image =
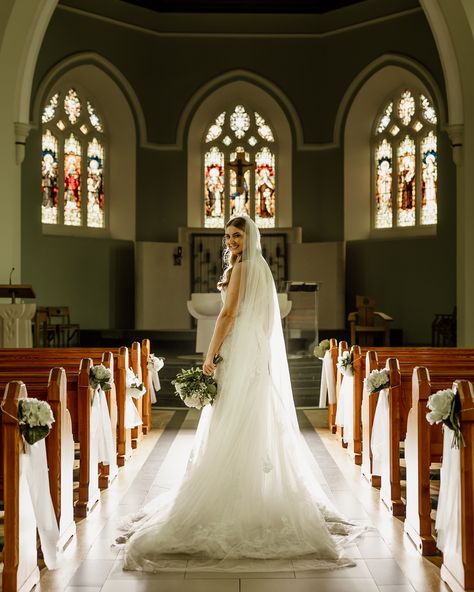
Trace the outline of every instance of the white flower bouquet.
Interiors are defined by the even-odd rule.
[[[453,434],[452,447],[457,448],[465,446],[465,442],[461,430],[459,415],[460,409],[459,396],[451,389],[439,390],[428,398],[427,406],[430,410],[426,416],[429,423],[432,424],[443,422],[449,429],[453,430]]]
[[[340,357],[338,355],[337,367],[343,375],[352,376],[354,375],[353,360],[353,356],[352,352],[345,350]]]
[[[132,368],[128,368],[126,372],[126,387],[127,391],[131,396],[135,398],[139,398],[145,394],[146,390],[144,383],[140,381],[138,377],[134,372]]]
[[[155,356],[152,352],[148,358],[147,362],[147,366],[148,370],[156,371],[157,372],[163,368],[165,358]]]
[[[208,404],[213,404],[217,394],[217,383],[213,376],[205,375],[200,367],[196,367],[186,370],[182,369],[175,379],[171,381],[175,388],[175,394],[181,398],[186,406],[193,408],[200,409]],[[217,364],[222,360],[222,356],[216,355],[213,362]]]
[[[19,401],[18,412],[18,417],[20,432],[28,444],[32,445],[44,438],[49,434],[52,424],[55,420],[50,406],[46,401],[42,401],[35,398],[24,398]]]
[[[374,369],[364,380],[364,385],[368,393],[371,394],[378,392],[390,386],[389,374],[388,370],[384,369],[380,370]]]
[[[95,389],[100,386],[104,391],[112,388],[113,379],[111,370],[107,368],[102,364],[98,365],[94,365],[90,370],[89,381],[91,386]]]
[[[330,341],[326,339],[321,341],[317,347],[316,345],[313,351],[314,356],[322,360],[324,358],[326,351],[329,351],[330,347]]]

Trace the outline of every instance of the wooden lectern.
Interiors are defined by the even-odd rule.
[[[0,285],[0,298],[11,298],[11,302],[14,304],[17,298],[35,298],[35,294],[33,290],[31,285],[18,285],[9,284],[5,285]]]

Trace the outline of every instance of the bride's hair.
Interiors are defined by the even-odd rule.
[[[241,257],[240,255],[234,255],[226,245],[223,254],[223,259],[225,267],[221,278],[217,285],[218,290],[222,290],[228,286],[232,272],[232,269],[235,264]],[[233,226],[245,233],[246,231],[246,221],[244,217],[240,216],[237,216],[229,219],[225,226],[226,230],[229,226]]]

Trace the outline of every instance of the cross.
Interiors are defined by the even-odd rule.
[[[236,154],[235,160],[227,163],[228,167],[236,172],[236,191],[239,193],[243,193],[245,189],[244,186],[244,174],[246,169],[250,169],[254,166],[253,162],[246,161],[245,155],[245,151],[238,151]]]

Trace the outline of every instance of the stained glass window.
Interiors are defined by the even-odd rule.
[[[241,104],[234,104],[210,122],[203,136],[203,193],[204,227],[223,228],[225,219],[234,214],[246,213],[253,217],[259,227],[275,227],[277,223],[276,176],[276,140],[270,122],[259,113]],[[272,146],[272,150],[267,146],[269,142]]]
[[[81,226],[81,145],[77,137],[71,133],[64,146],[64,224],[72,226]]]
[[[104,225],[104,209],[103,174],[104,148],[95,137],[88,145],[87,154],[87,194],[88,198],[87,205],[87,225],[90,227],[102,228]]]
[[[437,192],[437,138],[431,130],[428,135],[422,140],[421,145],[422,177],[421,219],[421,224],[435,224],[437,220],[437,202],[436,198]]]
[[[415,101],[410,91],[406,89],[403,93],[399,101],[398,108],[398,115],[402,122],[405,126],[409,124],[415,112]]]
[[[42,114],[43,133],[42,138],[42,223],[76,227],[87,226],[93,228],[105,228],[105,200],[104,181],[106,161],[106,152],[103,121],[92,101],[82,98],[74,88],[68,88],[66,92],[60,90],[51,95],[45,104]]]
[[[373,189],[374,211],[374,227],[379,229],[437,224],[437,115],[430,98],[412,89],[404,89],[387,104],[375,119],[373,149],[374,168],[375,172]]]
[[[375,216],[375,228],[390,228],[393,222],[392,217],[392,146],[384,139],[377,147],[375,152],[376,166],[376,193]]]
[[[42,222],[48,224],[56,224],[58,221],[58,141],[48,129],[42,136]]]
[[[224,227],[224,153],[214,146],[205,155],[204,168],[204,189],[206,197],[205,202],[205,227],[214,228]]]
[[[81,104],[78,95],[74,89],[70,89],[67,94],[64,100],[64,109],[68,117],[71,124],[75,124],[79,118],[81,113]]]

